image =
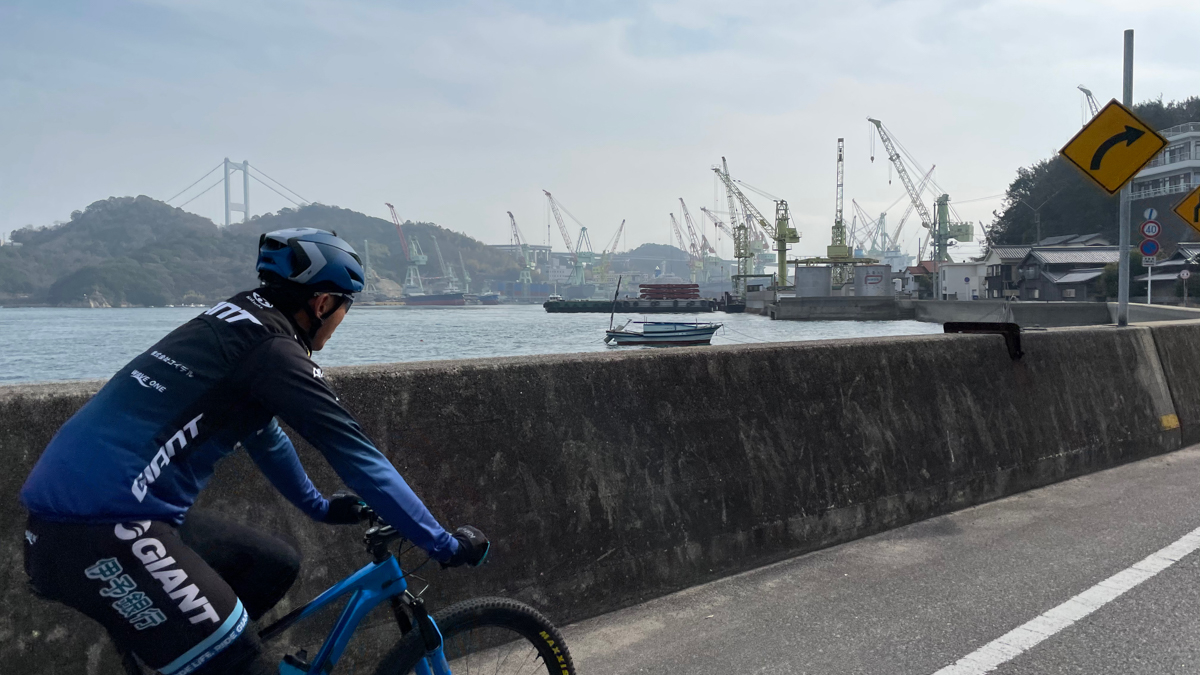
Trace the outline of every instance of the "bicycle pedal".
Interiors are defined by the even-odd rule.
[[[285,655],[279,669],[280,675],[305,675],[310,671],[311,666],[307,661],[307,654],[306,650],[300,649],[296,655],[290,654]]]

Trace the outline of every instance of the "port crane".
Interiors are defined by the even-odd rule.
[[[458,253],[460,260],[460,266],[463,274],[464,290],[469,293],[470,292],[471,278],[466,266],[460,249]]]
[[[831,284],[834,289],[841,289],[847,282],[852,281],[854,265],[876,263],[877,259],[855,257],[852,248],[848,243],[847,230],[844,220],[844,138],[837,138],[836,177],[835,217],[831,232],[831,241],[825,257],[814,257],[795,261],[807,265],[828,265],[831,269]]]
[[[1083,85],[1078,85],[1077,88],[1084,94],[1091,116],[1084,120],[1083,125],[1086,126],[1087,122],[1098,114],[1099,110],[1098,104],[1090,89],[1089,89]]]
[[[702,268],[702,261],[697,265],[698,259],[694,247],[687,242],[677,221],[673,213],[669,213],[670,220],[679,248],[687,254],[690,273],[690,283],[698,283],[697,278],[698,268]]]
[[[746,278],[750,275],[753,268],[754,254],[751,248],[750,237],[750,229],[743,223],[739,222],[735,194],[726,184],[726,193],[731,225],[722,230],[732,239],[734,246],[734,258],[736,262],[736,273],[733,277],[733,295],[743,303],[746,297]],[[720,228],[724,225],[715,215],[702,207],[702,211]],[[723,158],[722,167],[712,167],[720,176],[723,172],[727,177],[727,166]]]
[[[685,225],[689,236],[690,250],[692,257],[691,266],[695,276],[704,275],[704,281],[708,282],[708,276],[706,268],[706,256],[710,251],[715,252],[705,237],[699,234],[683,198],[679,198]]]
[[[568,282],[570,286],[581,286],[585,283],[586,271],[586,266],[595,262],[595,256],[587,229],[556,200],[549,191],[543,190],[548,200],[553,215],[568,250],[572,255],[573,270]],[[562,218],[561,212],[566,212],[580,227],[580,233],[577,242],[573,244],[569,233]]]
[[[605,281],[611,266],[611,259],[618,245],[625,226],[625,220],[623,219],[616,233],[602,252],[600,261],[594,269],[594,279],[599,277],[601,281]]]
[[[713,212],[701,206],[701,211],[707,216],[717,229],[725,234],[732,239],[737,238],[732,229]]]
[[[900,237],[907,220],[915,208],[910,202],[890,235],[886,230],[887,212],[906,196],[902,196],[881,213],[878,219],[871,219],[856,201],[852,200],[852,205],[855,212],[855,222],[861,219],[864,225],[851,229],[859,234],[852,237],[854,245],[864,248],[869,256],[876,256],[893,254],[898,255],[901,247]],[[936,166],[935,164],[923,177],[917,188],[918,193],[923,194]]]
[[[777,274],[776,286],[786,286],[788,281],[786,256],[787,252],[787,244],[799,242],[799,234],[791,225],[790,214],[787,202],[781,199],[776,200],[776,212],[773,224],[765,218],[734,183],[729,174],[726,159],[722,156],[722,167],[713,167],[713,170],[729,192],[731,192],[740,204],[747,221],[752,222],[765,232],[775,243]],[[743,274],[739,263],[739,275]]]
[[[525,238],[519,228],[511,211],[506,212],[509,217],[512,230],[513,243],[520,247],[521,257],[523,264],[518,277],[518,283],[523,285],[526,295],[528,295],[528,285],[532,283],[531,272],[533,268],[533,264],[530,259],[530,250]]]
[[[404,288],[406,292],[410,289],[423,293],[424,289],[419,267],[428,263],[428,257],[423,253],[415,236],[407,239],[404,233],[400,221],[392,204],[384,203],[389,209],[392,220],[396,227],[407,264],[406,276],[404,283]]]
[[[449,285],[447,291],[450,292],[455,292],[459,291],[458,284],[458,279],[454,273],[452,267],[446,265],[440,247],[437,237],[431,237],[434,245],[435,252],[438,258],[439,266],[443,276],[437,280],[447,279]]]
[[[964,239],[969,240],[973,238],[973,227],[971,223],[949,221],[949,206],[950,198],[948,194],[941,194],[936,201],[938,214],[936,220],[921,199],[921,193],[913,183],[890,135],[885,129],[881,121],[873,118],[868,118],[869,122],[874,125],[892,163],[921,219],[923,227],[931,230],[930,240],[933,246],[932,260],[936,262],[953,262],[948,253],[950,239]]]

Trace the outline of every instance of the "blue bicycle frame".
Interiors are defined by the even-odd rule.
[[[358,624],[372,610],[382,602],[404,594],[408,587],[405,577],[396,558],[389,554],[386,559],[368,564],[353,574],[330,588],[304,606],[294,611],[260,632],[262,639],[268,640],[331,603],[348,594],[350,598],[326,640],[307,668],[302,667],[300,662],[289,662],[287,658],[280,664],[280,675],[319,674],[329,672],[341,656]],[[430,626],[437,640],[430,640],[432,636],[424,635],[427,646],[437,643],[416,666],[416,675],[452,675],[442,648],[441,634],[432,618],[424,614],[424,608],[420,606],[423,620],[413,630],[427,630]]]

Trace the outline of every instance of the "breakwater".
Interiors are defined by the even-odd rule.
[[[469,595],[504,594],[532,603],[560,622],[575,620],[770,562],[1034,487],[1171,450],[1200,432],[1200,323],[1172,323],[1118,329],[1107,327],[1060,329],[1022,335],[1025,357],[1012,361],[1000,335],[939,335],[333,368],[325,372],[364,427],[444,523],[479,525],[496,541],[494,560],[481,570],[421,570],[433,585],[425,596],[435,608]],[[0,448],[11,468],[0,477],[4,514],[0,551],[0,658],[18,672],[116,672],[113,652],[101,630],[63,608],[31,598],[24,588],[20,549],[24,516],[14,496],[50,436],[99,386],[93,382],[0,388]],[[295,538],[307,556],[298,585],[274,614],[285,613],[365,562],[357,528],[312,524],[274,492],[244,455],[223,462],[200,503]],[[397,637],[384,611],[352,645],[349,658],[364,658]],[[341,484],[317,452],[300,443],[301,457],[319,487],[328,494]],[[323,628],[319,623],[286,633],[279,646],[314,646]]]

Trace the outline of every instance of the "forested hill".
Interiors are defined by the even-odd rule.
[[[10,239],[21,247],[0,246],[0,304],[84,305],[95,302],[117,305],[159,306],[169,304],[210,303],[256,285],[254,266],[259,234],[272,230],[308,226],[335,230],[362,254],[369,239],[371,268],[382,277],[402,283],[406,266],[395,226],[389,221],[334,206],[313,205],[258,217],[223,228],[206,219],[145,196],[109,198],[72,214],[71,221],[47,228],[27,228],[13,232]],[[458,271],[460,253],[472,277],[472,289],[478,291],[484,280],[516,279],[517,260],[474,239],[430,223],[405,224],[405,234],[416,237],[430,260],[424,271],[433,276],[441,275],[432,237],[436,237],[444,259]]]
[[[1045,203],[1041,210],[1041,237],[1071,234],[1102,233],[1113,243],[1117,242],[1119,199],[1109,196],[1059,156],[1055,156],[1020,169],[1007,191],[1005,201],[988,233],[990,243],[1032,243],[1036,238],[1033,208]],[[1183,101],[1164,103],[1160,100],[1144,102],[1134,106],[1135,113],[1151,127],[1160,130],[1188,122],[1200,122],[1200,97],[1192,97]],[[1173,194],[1165,198],[1134,202],[1134,220],[1139,221],[1143,206],[1153,206],[1159,209],[1165,227],[1164,238],[1171,242],[1196,238],[1194,233],[1182,222],[1174,223],[1169,214],[1170,204],[1182,198],[1183,194]]]

